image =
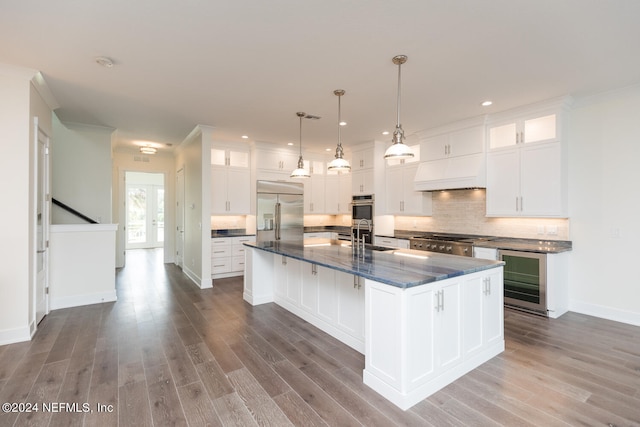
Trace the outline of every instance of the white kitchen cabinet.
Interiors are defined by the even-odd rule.
[[[374,187],[375,189],[374,180],[374,173],[373,169],[366,169],[368,170],[363,170],[352,172],[352,195],[374,194]]]
[[[561,99],[555,101],[511,112],[501,113],[491,118],[488,125],[489,151],[487,155],[487,216],[502,217],[524,216],[529,217],[567,217],[567,162],[566,139],[563,135],[563,116],[569,100]]]
[[[386,247],[402,249],[410,249],[410,243],[408,239],[395,238],[391,237],[375,236],[374,239],[374,244],[378,246],[382,246]]]
[[[318,265],[309,263],[303,263],[301,267],[300,296],[300,307],[313,315],[317,314],[318,310],[319,292]]]
[[[461,285],[460,281],[434,287],[435,299],[433,307],[435,347],[435,369],[446,368],[451,365],[458,363],[462,358],[462,304]]]
[[[506,147],[510,147],[522,144],[558,141],[558,114],[545,112],[543,113],[533,113],[529,115],[512,120],[495,123],[489,126],[489,149],[496,149]]]
[[[251,184],[250,171],[246,169],[212,166],[211,169],[211,213],[215,215],[226,214],[244,215],[250,213],[250,190]]]
[[[566,197],[565,167],[562,160],[562,146],[557,142],[550,142],[493,151],[487,154],[487,216],[565,217],[567,204]]]
[[[310,172],[310,178],[303,179],[299,180],[304,184],[304,214],[325,214],[325,187],[324,162],[311,161],[308,167]]]
[[[476,258],[491,260],[498,260],[497,249],[495,248],[489,248],[474,246],[473,249],[473,256]]]
[[[503,339],[503,326],[504,312],[502,270],[491,271],[484,275],[465,281],[462,288],[464,309],[463,316],[464,330],[463,343],[463,353],[465,358],[470,358],[488,346],[493,346]]]
[[[226,166],[249,169],[250,165],[250,158],[249,149],[240,149],[224,147],[215,147],[211,149],[211,165],[216,166]]]
[[[395,167],[391,168],[387,168],[386,184],[387,214],[404,215],[432,215],[432,196],[430,192],[414,191],[414,179],[418,166],[418,164]]]
[[[423,161],[429,161],[445,159],[450,157],[454,157],[480,153],[484,152],[484,135],[485,129],[483,125],[479,125],[425,138],[421,142],[421,155]]]
[[[371,147],[352,151],[351,168],[352,172],[353,171],[368,169],[372,169],[374,166],[374,149]]]
[[[212,279],[220,278],[240,276],[244,275],[245,263],[245,247],[242,243],[255,241],[255,236],[251,235],[247,236],[243,236],[211,238],[212,274]]]
[[[325,214],[351,214],[350,206],[352,198],[352,174],[338,174],[335,172],[331,173],[329,171],[325,177]]]
[[[335,273],[337,313],[335,322],[338,328],[360,341],[364,341],[364,302],[365,298],[364,279],[354,275],[336,271]]]
[[[297,166],[299,156],[298,152],[283,150],[258,149],[256,152],[256,164],[257,168],[267,170],[291,173]]]

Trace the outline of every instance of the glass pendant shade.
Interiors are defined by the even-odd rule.
[[[343,149],[341,143],[341,98],[345,93],[345,91],[340,89],[341,90],[335,90],[334,93],[338,98],[338,144],[337,144],[335,157],[328,165],[328,171],[335,171],[341,173],[349,172],[351,170],[351,166],[347,160],[343,158]]]
[[[310,178],[310,172],[304,168],[304,163],[301,150],[302,142],[302,121],[306,114],[307,113],[301,112],[296,112],[297,116],[299,117],[300,123],[299,156],[297,167],[290,175],[291,178]]]
[[[401,95],[401,65],[407,61],[407,56],[403,55],[397,55],[392,60],[394,64],[398,65],[398,81],[397,104],[397,121],[396,128],[393,135],[393,143],[386,151],[384,157],[386,159],[405,159],[414,157],[413,150],[403,143],[404,137],[404,131],[400,123]]]
[[[302,156],[300,156],[298,162],[297,168],[291,173],[290,177],[293,178],[308,178],[311,176],[310,175],[309,171],[304,168],[304,162]]]

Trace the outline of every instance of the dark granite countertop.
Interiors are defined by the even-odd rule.
[[[246,229],[220,229],[216,230],[211,230],[211,238],[232,237],[252,236],[256,233],[247,233]]]
[[[365,249],[364,256],[353,253],[351,248],[341,241],[328,239],[307,239],[303,242],[277,241],[254,243],[244,243],[247,246],[316,264],[390,285],[402,288],[407,288],[493,268],[503,265],[502,261],[491,261],[482,259],[403,249],[380,251],[374,250],[369,248]]]
[[[463,237],[474,246],[499,249],[541,253],[560,253],[572,250],[572,241],[551,240],[529,239],[492,236],[433,232],[422,231],[394,230],[394,235],[376,235],[383,237],[391,237],[405,239],[409,239],[413,237],[431,236],[435,235],[457,237]]]

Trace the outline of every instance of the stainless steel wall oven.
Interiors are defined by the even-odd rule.
[[[352,198],[351,208],[352,212],[352,234],[355,235],[358,224],[362,220],[366,220],[371,228],[371,232],[369,232],[369,227],[365,227],[361,225],[361,231],[366,232],[365,241],[367,243],[372,243],[372,239],[374,234],[374,195],[354,195]]]

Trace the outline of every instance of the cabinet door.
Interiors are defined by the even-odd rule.
[[[287,258],[287,267],[286,290],[286,300],[296,306],[300,305],[302,275],[302,261],[290,258]]]
[[[555,141],[557,138],[557,133],[556,114],[550,114],[552,115],[541,116],[530,118],[523,120],[523,141],[525,144],[530,143]]]
[[[325,177],[322,175],[312,175],[310,182],[310,187],[311,191],[310,196],[311,209],[310,212],[316,214],[321,214],[325,213]]]
[[[352,190],[352,176],[349,172],[349,174],[343,174],[339,175],[339,191],[338,212],[336,213],[343,214],[351,214]]]
[[[318,286],[319,284],[317,271],[319,267],[315,264],[306,263],[302,263],[301,268],[300,307],[312,314],[316,314],[318,301]]]
[[[337,299],[336,290],[336,272],[335,270],[323,267],[318,267],[317,270],[318,283],[317,306],[317,316],[321,319],[331,324],[335,324],[336,314]]]
[[[448,157],[448,149],[449,139],[448,134],[444,134],[426,138],[420,142],[423,149],[421,151],[421,156],[423,161],[429,161],[443,159]]]
[[[484,145],[484,126],[477,126],[475,127],[452,132],[449,136],[448,156],[460,156],[472,154],[482,153]]]
[[[250,171],[247,169],[240,169],[228,168],[228,209],[228,213],[239,214],[245,215],[250,213],[250,187],[251,183],[250,176]]]
[[[374,167],[374,149],[369,149],[354,151],[353,153],[351,165],[353,171],[354,170],[369,169]]]
[[[404,200],[404,187],[403,189],[404,174],[402,166],[401,167],[387,169],[386,184],[387,208],[387,213],[392,214],[402,214],[402,207]]]
[[[441,288],[441,303],[439,312],[437,314],[438,320],[437,342],[438,366],[445,367],[452,365],[460,361],[462,355],[461,340],[462,342],[461,332],[462,326],[461,313],[461,297],[460,282],[455,282]]]
[[[512,216],[517,215],[519,206],[520,184],[520,177],[519,154],[518,149],[515,148],[511,150],[504,150],[488,153],[487,162],[486,212],[488,216],[498,216],[503,215]]]
[[[496,342],[503,340],[504,309],[503,296],[502,275],[498,272],[492,272],[485,277],[485,287],[483,295],[483,328],[484,344],[491,345]]]
[[[364,339],[364,295],[365,291],[364,286],[359,283],[364,280],[356,276],[349,274],[336,271],[337,316],[337,326],[342,330],[352,336],[362,340]]]
[[[249,155],[249,151],[228,150],[227,156],[228,160],[227,162],[230,167],[246,168],[250,168]]]
[[[475,277],[472,279],[466,280],[463,285],[462,291],[463,301],[463,352],[465,357],[471,356],[482,348],[484,341],[484,326],[483,324],[485,308],[483,306],[484,301],[485,283],[485,277]]]
[[[352,191],[354,195],[367,194],[374,194],[374,175],[373,170],[361,170],[363,171],[352,172]]]
[[[402,185],[403,195],[402,214],[409,215],[432,215],[431,203],[431,193],[427,192],[415,191],[414,188],[415,175],[417,171],[418,165],[412,165],[403,167],[403,183]]]
[[[226,166],[226,162],[227,154],[225,149],[219,148],[212,148],[211,151],[211,165],[220,166]]]
[[[283,299],[286,297],[287,287],[287,271],[288,261],[287,257],[279,255],[274,255],[274,293],[277,298]]]
[[[522,147],[520,155],[520,173],[521,181],[520,186],[521,198],[521,214],[531,216],[562,216],[564,212],[562,198],[562,171],[560,147],[560,143],[547,143]]]
[[[228,184],[227,177],[227,170],[223,167],[211,167],[211,214],[224,214],[228,213],[227,206],[228,208],[227,199],[227,188]]]
[[[335,174],[325,176],[325,190],[324,195],[325,209],[325,213],[330,214],[336,214],[340,213],[339,209],[340,197],[340,184],[339,175]]]

